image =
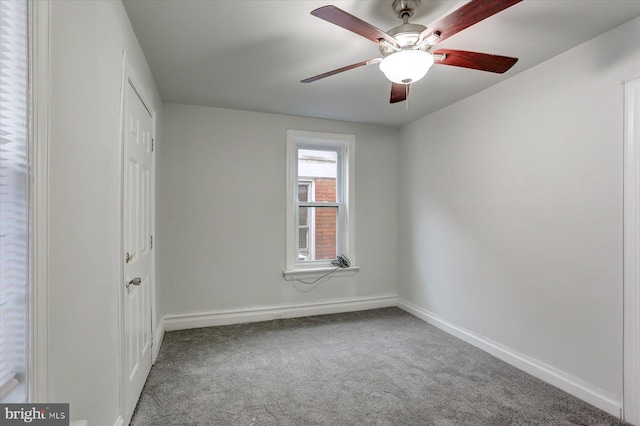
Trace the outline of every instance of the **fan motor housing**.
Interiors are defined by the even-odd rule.
[[[428,27],[418,24],[404,23],[393,28],[386,33],[395,38],[402,49],[407,49],[413,47],[418,40],[419,34]],[[393,48],[381,44],[379,47],[381,54],[385,57],[395,52]],[[420,50],[427,50],[429,46],[425,44]]]

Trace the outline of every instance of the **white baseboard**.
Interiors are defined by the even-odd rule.
[[[479,348],[501,360],[570,394],[618,418],[621,416],[622,401],[613,395],[551,366],[522,354],[473,332],[449,322],[428,311],[398,297],[397,306],[409,313],[437,327],[450,334]]]
[[[123,416],[119,416],[114,425],[115,426],[124,426],[124,421],[122,417]]]
[[[170,315],[165,315],[162,322],[166,331],[225,325],[252,322],[267,321],[276,319],[301,317],[348,312],[396,306],[397,295],[385,295],[332,300],[312,303],[279,305],[267,307],[259,307],[231,310],[205,312],[192,314]]]
[[[153,338],[152,355],[152,364],[156,362],[160,349],[164,336],[165,331],[164,324],[164,319],[161,319],[155,330]]]

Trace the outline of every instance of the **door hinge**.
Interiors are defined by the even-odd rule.
[[[150,248],[153,249],[153,236],[151,236],[150,239]]]
[[[154,152],[154,138],[152,138],[151,143],[151,151]]]

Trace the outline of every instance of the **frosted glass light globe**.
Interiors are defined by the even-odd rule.
[[[420,50],[402,50],[384,58],[379,65],[380,69],[390,81],[401,84],[409,84],[417,81],[424,77],[434,62],[434,58],[430,53]]]

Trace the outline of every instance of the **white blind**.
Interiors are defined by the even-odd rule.
[[[26,368],[28,336],[27,304],[30,263],[29,236],[29,165],[28,148],[30,117],[29,104],[28,9],[26,0],[0,0],[0,401],[5,402],[26,402]]]

